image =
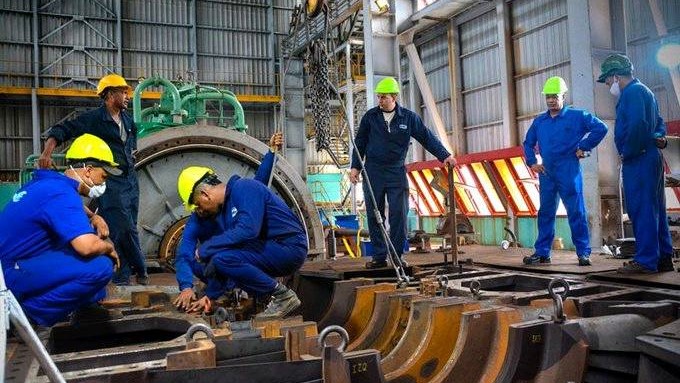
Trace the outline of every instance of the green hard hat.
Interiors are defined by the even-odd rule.
[[[608,56],[601,65],[601,74],[596,82],[604,83],[607,77],[615,75],[630,75],[634,69],[632,63],[628,57],[624,55],[618,54],[613,54]]]
[[[554,76],[549,78],[545,83],[542,92],[545,95],[550,95],[563,94],[569,90],[564,79],[558,76]]]
[[[377,83],[375,88],[374,93],[379,94],[396,94],[400,93],[399,85],[396,79],[392,77],[385,77]]]

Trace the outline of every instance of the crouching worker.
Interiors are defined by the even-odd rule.
[[[95,304],[105,297],[105,288],[119,264],[118,257],[112,244],[102,239],[108,236],[108,228],[103,219],[82,205],[81,196],[97,197],[104,193],[107,174],[120,174],[110,149],[104,141],[93,135],[85,134],[74,140],[66,155],[69,166],[63,175],[55,171],[40,169],[34,172],[32,181],[17,191],[0,215],[0,258],[7,287],[13,292],[28,318],[38,325],[49,326],[66,319],[69,314],[77,309]]]
[[[308,249],[308,242],[301,222],[280,197],[276,196],[265,184],[271,171],[274,154],[269,152],[254,179],[244,179],[237,175],[232,176],[227,183],[222,183],[211,169],[199,166],[188,167],[181,172],[178,179],[178,192],[186,207],[194,212],[189,220],[178,257],[186,260],[178,262],[188,264],[193,272],[207,282],[206,296],[192,303],[195,296],[185,278],[183,282],[178,274],[181,292],[175,303],[178,307],[191,311],[211,312],[212,302],[230,288],[237,287],[256,295],[272,295],[271,301],[261,317],[284,317],[302,304],[294,292],[273,278],[292,274],[298,270],[305,261]],[[195,262],[186,262],[187,252],[194,256]]]

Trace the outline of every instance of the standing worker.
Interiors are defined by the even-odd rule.
[[[130,285],[131,270],[136,273],[136,283],[143,285],[148,285],[148,277],[145,264],[145,258],[141,251],[137,225],[139,197],[139,189],[137,177],[134,167],[135,161],[133,154],[137,146],[137,128],[132,119],[126,112],[128,106],[131,88],[120,75],[110,74],[101,78],[97,87],[97,93],[105,104],[99,108],[82,114],[75,119],[55,125],[49,130],[45,147],[39,159],[39,168],[49,168],[52,164],[51,156],[55,146],[86,133],[97,136],[106,142],[113,152],[114,158],[123,174],[110,176],[107,185],[109,192],[97,201],[99,212],[109,225],[112,240],[121,259],[121,268],[113,278],[113,282],[118,285]]]
[[[227,183],[222,183],[211,169],[200,166],[191,166],[183,170],[178,177],[178,192],[186,207],[202,219],[215,221],[215,225],[207,228],[213,232],[211,237],[204,240],[195,252],[196,260],[205,265],[204,274],[209,280],[206,296],[192,303],[188,310],[208,312],[212,310],[212,301],[225,292],[210,287],[213,279],[227,283],[258,295],[271,295],[271,301],[260,317],[284,317],[302,304],[294,291],[276,281],[274,277],[287,276],[297,271],[305,261],[308,250],[308,243],[304,228],[298,218],[285,203],[260,181],[233,175]]]
[[[566,207],[571,234],[580,266],[591,266],[590,258],[589,231],[583,191],[583,180],[579,161],[598,145],[607,133],[607,127],[601,120],[587,112],[564,105],[564,95],[568,89],[565,81],[560,77],[555,76],[548,79],[545,83],[543,89],[548,110],[535,118],[526,135],[523,145],[527,165],[539,175],[540,195],[540,206],[538,214],[538,236],[534,245],[535,253],[523,259],[524,263],[528,265],[543,263],[550,263],[550,252],[555,233],[555,217],[560,197]],[[538,165],[535,152],[537,144],[543,163]]]
[[[440,161],[447,165],[455,166],[455,158],[446,149],[439,140],[423,123],[419,115],[397,104],[397,97],[400,91],[398,83],[394,77],[386,77],[377,84],[375,90],[379,105],[367,111],[362,118],[355,140],[356,149],[352,154],[350,181],[354,184],[358,183],[361,170],[360,157],[365,157],[365,167],[377,204],[377,208],[384,221],[385,215],[385,197],[389,206],[389,237],[400,259],[406,238],[406,224],[408,208],[408,184],[404,162],[412,136]],[[372,261],[365,263],[368,269],[386,267],[388,250],[382,234],[368,187],[365,182],[363,186],[367,213],[370,238],[374,254]]]
[[[63,175],[55,171],[40,169],[35,171],[32,180],[15,193],[12,199],[0,215],[0,258],[7,286],[16,297],[28,318],[39,325],[50,326],[65,319],[74,310],[94,304],[105,297],[106,287],[119,263],[114,246],[94,233],[101,232],[102,237],[106,236],[106,225],[101,218],[82,205],[81,196],[98,197],[105,191],[107,177],[120,174],[111,151],[104,141],[92,135],[86,134],[76,139],[65,155],[70,166]]]
[[[601,65],[601,74],[597,82],[606,84],[610,89],[610,93],[619,100],[616,106],[615,142],[622,166],[623,186],[627,211],[632,222],[635,239],[636,252],[633,260],[617,270],[619,274],[646,274],[661,271],[673,271],[672,256],[673,251],[667,218],[663,174],[663,157],[660,149],[667,145],[665,124],[660,115],[656,98],[649,88],[632,76],[633,66],[628,57],[618,54],[608,56]]]
[[[201,244],[220,232],[220,227],[215,219],[199,217],[197,213],[192,212],[185,226],[177,252],[175,263],[176,277],[180,292],[177,298],[173,302],[177,308],[185,311],[190,310],[197,298],[193,283],[194,276],[206,284],[205,294],[215,297],[221,295],[233,287],[233,282],[217,280],[214,275],[210,275],[210,269],[206,274],[206,265],[195,258],[195,252]],[[276,133],[271,137],[269,145],[271,150],[266,154],[256,172],[254,179],[266,184],[269,180],[273,167],[276,153],[281,147],[283,143],[282,133]],[[214,172],[208,168],[199,168],[199,173]]]

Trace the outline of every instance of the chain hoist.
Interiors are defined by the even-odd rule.
[[[326,49],[326,44],[321,40],[315,40],[312,45],[309,63],[309,68],[311,76],[311,86],[312,112],[316,141],[316,150],[319,151],[323,149],[329,150],[331,146],[331,130],[330,122],[331,118],[330,101],[329,76],[329,61]]]

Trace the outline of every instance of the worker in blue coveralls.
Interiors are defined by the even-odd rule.
[[[607,133],[607,126],[600,120],[586,111],[564,105],[564,96],[568,89],[565,81],[560,77],[550,77],[545,83],[543,90],[548,110],[535,118],[526,135],[523,145],[527,165],[539,175],[540,207],[538,213],[538,236],[534,245],[535,253],[523,259],[524,264],[551,263],[550,252],[555,233],[555,217],[560,197],[566,208],[573,242],[580,266],[591,266],[588,223],[583,192],[583,182],[580,164],[580,159],[585,158],[601,141]],[[542,164],[537,163],[536,146],[542,159]]]
[[[601,74],[597,81],[608,86],[612,95],[617,97],[615,129],[615,143],[622,165],[623,187],[627,211],[633,226],[636,250],[634,260],[625,264],[616,271],[623,274],[646,274],[661,271],[673,271],[672,256],[673,251],[667,218],[663,176],[663,157],[661,151],[667,145],[665,123],[660,115],[656,98],[649,88],[632,76],[633,66],[629,58],[619,54],[608,56],[601,65]]]
[[[122,174],[109,177],[107,185],[109,192],[97,201],[99,214],[105,219],[109,226],[112,240],[121,259],[121,268],[113,278],[113,282],[118,285],[129,285],[131,271],[136,272],[136,283],[143,285],[149,284],[145,263],[145,258],[141,251],[137,225],[139,197],[139,189],[137,177],[134,167],[135,161],[133,156],[137,143],[137,128],[131,117],[126,113],[131,89],[123,77],[111,73],[101,78],[97,87],[97,94],[102,98],[104,105],[97,109],[81,114],[75,119],[54,125],[48,132],[48,138],[38,163],[41,168],[49,168],[52,164],[51,155],[56,146],[71,139],[87,133],[100,137],[109,145]]]
[[[119,264],[118,257],[113,245],[103,239],[108,233],[108,228],[102,218],[83,206],[81,196],[98,197],[105,191],[107,176],[120,174],[111,151],[104,141],[92,135],[86,134],[76,139],[66,153],[66,158],[70,166],[63,175],[53,170],[38,169],[33,174],[33,179],[16,192],[0,215],[0,259],[7,287],[13,292],[27,316],[32,322],[42,326],[50,326],[67,318],[68,314],[79,308],[94,304],[105,297],[105,288]]]
[[[440,141],[423,123],[418,115],[398,104],[397,98],[400,91],[398,81],[392,77],[387,77],[378,82],[374,90],[378,100],[378,106],[368,110],[362,118],[355,140],[357,150],[353,152],[350,175],[350,180],[354,185],[358,182],[362,167],[359,157],[365,158],[365,167],[377,204],[377,209],[385,221],[385,198],[389,206],[389,237],[399,257],[402,255],[407,232],[407,222],[409,187],[404,163],[411,137],[415,138],[420,144],[440,161],[447,165],[455,166],[455,157],[447,151]],[[370,269],[386,267],[388,250],[379,225],[366,183],[363,185],[371,244],[373,249],[372,261],[366,263],[366,268]]]
[[[195,307],[191,306],[197,299],[193,284],[194,276],[206,284],[206,295],[215,297],[221,295],[234,287],[233,281],[227,280],[220,280],[206,276],[206,265],[195,258],[195,252],[199,245],[218,233],[220,229],[216,220],[209,218],[202,218],[192,212],[185,226],[175,260],[176,277],[180,292],[174,303],[177,308],[186,311],[194,309],[202,309],[199,304]],[[270,179],[270,175],[273,169],[275,154],[281,147],[283,143],[282,133],[276,133],[271,138],[269,144],[271,150],[263,157],[262,161],[255,174],[254,179],[266,185]],[[204,171],[210,170],[205,167]]]
[[[308,242],[305,231],[299,219],[284,202],[259,180],[245,179],[235,174],[224,184],[211,169],[200,166],[191,166],[183,170],[178,177],[178,194],[188,209],[195,212],[200,218],[214,220],[216,224],[213,235],[203,241],[195,252],[196,260],[206,265],[204,271],[209,279],[220,279],[250,293],[261,295],[271,295],[271,301],[260,317],[284,317],[302,304],[294,291],[276,281],[274,277],[290,275],[299,269],[305,261],[308,250]],[[207,288],[205,296],[190,305],[189,311],[209,312],[214,304],[210,301],[219,297],[224,292],[217,289]]]

